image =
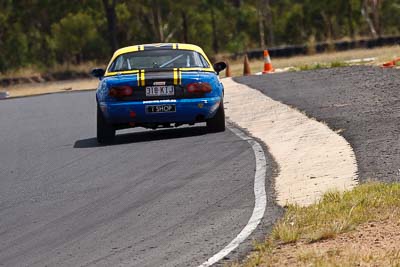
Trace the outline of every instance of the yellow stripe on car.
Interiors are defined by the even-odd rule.
[[[178,85],[178,71],[175,67],[173,70],[173,83],[174,85]]]
[[[145,72],[143,69],[141,72],[141,79],[140,77],[141,82],[141,86],[145,86]]]

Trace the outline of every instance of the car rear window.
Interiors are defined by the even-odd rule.
[[[109,68],[108,72],[126,71],[138,69],[152,69],[191,68],[209,68],[209,64],[201,54],[195,51],[185,50],[173,50],[162,49],[158,50],[141,51],[126,53],[119,56],[115,59]]]

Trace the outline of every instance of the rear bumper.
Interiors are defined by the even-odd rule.
[[[181,99],[167,100],[138,101],[122,102],[108,102],[98,103],[107,121],[112,124],[141,123],[194,123],[199,121],[199,118],[208,119],[213,117],[216,113],[221,101],[221,97],[212,97],[208,98]],[[176,111],[169,113],[146,113],[146,105],[162,105],[164,104],[169,104],[176,105]]]

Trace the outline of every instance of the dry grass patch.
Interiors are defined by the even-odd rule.
[[[288,236],[298,238],[292,238],[292,242],[302,239],[312,242],[329,237],[354,229],[357,225],[370,220],[378,220],[385,219],[398,213],[400,208],[400,184],[384,184],[373,183],[362,185],[351,191],[342,193],[338,192],[327,192],[318,203],[307,207],[303,207],[296,205],[289,205],[285,216],[276,226],[272,233],[272,238],[277,241],[288,242]]]
[[[256,245],[255,250],[243,264],[234,264],[233,266],[353,266],[400,266],[400,224],[400,184],[369,183],[361,185],[350,191],[342,193],[336,192],[329,192],[317,203],[307,207],[301,207],[297,205],[289,205],[285,215],[275,226],[270,236],[265,242]]]

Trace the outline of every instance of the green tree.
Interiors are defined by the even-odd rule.
[[[40,66],[50,66],[56,62],[78,63],[82,60],[109,58],[111,53],[120,46],[157,42],[189,42],[199,45],[209,54],[231,52],[231,53],[278,45],[303,44],[314,38],[316,42],[366,36],[396,35],[400,34],[398,23],[400,12],[400,0],[210,0],[189,1],[185,0],[78,0],[65,1],[53,0],[1,0],[0,5],[0,72],[29,65]]]
[[[75,14],[69,14],[58,22],[52,25],[52,33],[55,51],[61,60],[68,63],[79,63],[84,57],[84,51],[90,51],[90,48],[98,47],[101,51],[101,44],[104,45],[104,41],[100,37],[97,32],[93,18],[87,14],[81,13],[77,13]]]

